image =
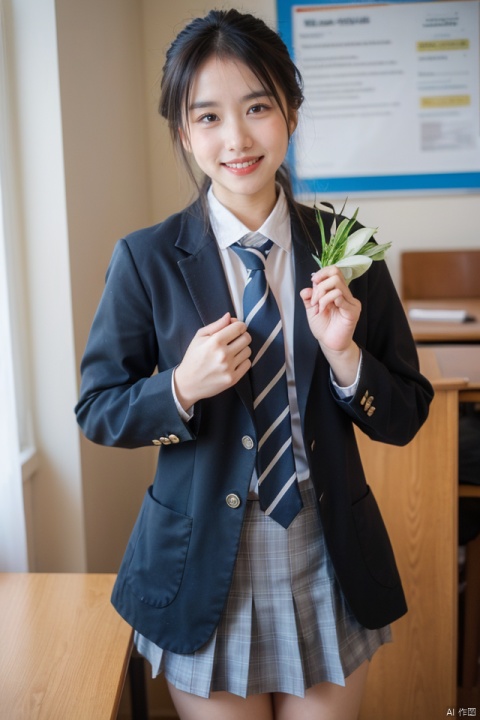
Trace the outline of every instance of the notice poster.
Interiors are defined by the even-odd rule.
[[[332,193],[459,189],[478,191],[480,186],[480,2],[476,0],[377,4],[289,4],[290,26],[285,39],[285,8],[282,16],[279,9],[279,30],[288,44],[304,80],[305,101],[292,154],[299,193],[304,194],[328,191]]]

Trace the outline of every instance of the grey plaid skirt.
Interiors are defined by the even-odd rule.
[[[227,691],[243,697],[257,693],[282,692],[303,697],[306,689],[324,681],[344,685],[346,677],[391,638],[390,626],[377,630],[369,630],[360,625],[353,616],[339,588],[326,547],[317,512],[315,492],[309,483],[301,483],[304,507],[287,531],[264,515],[256,501],[249,501],[230,593],[218,627],[208,642],[193,654],[182,655],[163,650],[136,632],[135,643],[138,650],[151,664],[153,678],[163,671],[167,680],[177,688],[206,698],[214,691]]]

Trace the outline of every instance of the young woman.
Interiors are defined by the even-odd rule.
[[[410,441],[426,418],[433,390],[418,371],[416,352],[402,308],[384,262],[375,262],[367,274],[347,285],[337,267],[317,268],[310,252],[320,236],[313,210],[294,203],[284,159],[302,101],[301,79],[281,39],[258,18],[233,11],[213,11],[187,25],[167,52],[160,109],[185,160],[193,158],[206,178],[197,201],[184,211],[121,240],[115,250],[83,360],[81,395],[76,412],[85,434],[95,442],[124,447],[161,446],[155,481],[147,492],[112,594],[115,607],[135,629],[136,646],[151,662],[154,676],[163,670],[182,720],[243,720],[249,712],[255,720],[354,719],[358,714],[370,657],[390,636],[389,625],[407,610],[391,547],[377,505],[365,480],[353,432],[354,423],[375,440],[401,445]],[[277,300],[276,339],[281,338],[281,369],[269,386],[271,399],[280,398],[280,376],[289,402],[265,434],[256,377],[271,340],[259,350],[257,335],[268,320],[251,320],[268,296]],[[254,271],[244,264],[245,248],[265,265],[264,298],[252,311],[242,303],[255,286]],[[261,459],[281,428],[288,428],[288,438],[264,471]],[[294,471],[286,484],[266,501],[264,493],[274,486],[293,448]]]

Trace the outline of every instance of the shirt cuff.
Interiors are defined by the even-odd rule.
[[[175,367],[172,373],[172,378],[171,385],[173,398],[180,417],[184,422],[188,422],[192,419],[193,415],[194,405],[193,405],[186,411],[184,410],[179,401],[176,394],[175,387],[174,379],[175,373],[176,368]]]
[[[335,391],[339,398],[343,400],[354,395],[357,389],[359,381],[362,364],[362,353],[360,353],[360,358],[357,371],[356,377],[354,383],[347,387],[339,386],[335,379],[334,375],[332,370],[330,368],[330,378]]]

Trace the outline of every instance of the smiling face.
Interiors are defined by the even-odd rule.
[[[192,153],[199,167],[211,180],[214,193],[218,200],[238,216],[244,216],[249,208],[256,208],[256,216],[260,213],[266,218],[273,208],[276,200],[275,175],[285,157],[289,138],[295,127],[297,117],[291,117],[287,128],[284,114],[275,99],[262,85],[245,64],[234,60],[211,56],[200,68],[191,87],[185,129],[181,134],[183,144],[187,151]]]

